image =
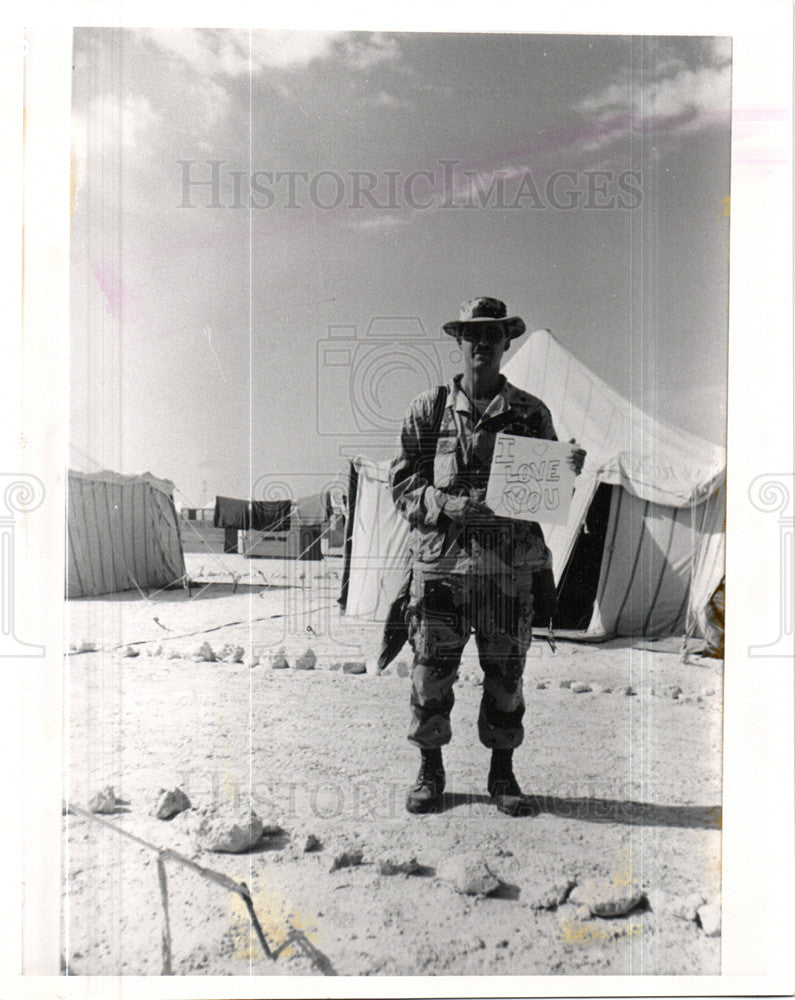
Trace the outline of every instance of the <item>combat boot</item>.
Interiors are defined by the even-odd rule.
[[[503,795],[518,797],[522,794],[512,767],[513,749],[493,749],[487,783],[488,794],[493,798]]]
[[[509,815],[526,815],[534,810],[534,802],[523,794],[513,772],[512,761],[513,749],[493,749],[487,783],[488,792],[499,810]]]
[[[422,814],[436,810],[441,801],[442,794],[445,786],[445,774],[443,765],[442,752],[440,748],[421,749],[422,760],[415,785],[409,792],[406,801],[406,808],[408,812],[415,814]]]

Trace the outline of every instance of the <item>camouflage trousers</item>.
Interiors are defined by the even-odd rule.
[[[524,734],[522,723],[525,710],[522,688],[524,661],[532,639],[532,603],[531,580],[526,575],[519,579],[503,576],[450,575],[441,579],[415,566],[408,615],[409,637],[414,653],[412,676],[410,742],[424,749],[446,745],[451,739],[450,717],[454,702],[454,684],[464,648],[474,630],[484,681],[478,721],[479,739],[488,748],[514,748],[521,744]]]

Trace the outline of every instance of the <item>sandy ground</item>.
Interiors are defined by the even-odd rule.
[[[525,671],[526,738],[514,761],[523,789],[539,796],[538,814],[515,819],[498,813],[484,791],[489,754],[477,740],[476,720],[481,688],[473,643],[466,650],[456,688],[452,744],[446,749],[447,791],[440,813],[421,817],[406,814],[403,801],[418,767],[418,753],[407,741],[409,679],[396,673],[372,674],[380,627],[340,619],[336,606],[341,559],[304,563],[193,555],[186,558],[199,587],[143,597],[135,592],[69,602],[67,646],[93,640],[98,649],[66,657],[65,798],[80,806],[107,784],[128,804],[108,820],[118,827],[249,885],[268,942],[278,946],[292,927],[305,931],[306,946],[290,945],[274,963],[263,956],[239,897],[170,860],[166,864],[174,973],[181,974],[409,975],[414,974],[718,974],[721,938],[707,936],[698,923],[673,915],[677,903],[692,895],[720,902],[722,663],[704,658],[681,663],[676,642],[617,641],[597,646],[536,641]],[[64,964],[71,974],[160,974],[163,913],[154,852],[76,814],[64,816]],[[194,811],[163,822],[151,815],[159,789],[179,785],[197,807],[216,801],[250,803],[271,830],[251,852],[240,855],[201,852],[193,839]],[[532,908],[539,891],[567,877],[583,885],[591,880],[638,881],[649,901],[622,919],[585,918],[570,901],[551,911]],[[443,861],[463,854],[481,857],[502,883],[495,895],[462,896],[438,875]],[[206,639],[217,652],[227,643],[261,656],[261,664],[195,662],[188,658]],[[282,646],[290,664],[310,646],[318,657],[314,671],[271,670],[267,655]],[[377,862],[385,856],[420,862],[419,875],[380,875]],[[334,857],[357,847],[363,863],[331,871]],[[363,657],[370,673],[346,675],[333,666]],[[589,681],[593,691],[576,694],[561,682]],[[322,842],[320,851],[303,852],[309,832]],[[135,643],[138,657],[123,657],[126,644]]]

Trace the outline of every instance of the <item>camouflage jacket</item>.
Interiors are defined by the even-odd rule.
[[[444,515],[445,505],[452,498],[468,494],[482,501],[487,487],[496,433],[501,431],[518,435],[557,440],[550,413],[542,401],[504,381],[501,389],[481,416],[463,391],[460,374],[448,385],[448,395],[437,437],[432,433],[433,411],[436,390],[428,391],[414,399],[405,417],[399,440],[399,451],[390,468],[390,485],[395,506],[411,524],[410,543],[415,567],[431,574],[530,574],[550,565],[550,554],[537,523],[499,518],[486,527],[463,526]]]

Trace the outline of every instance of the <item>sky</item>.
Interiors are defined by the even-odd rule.
[[[216,495],[268,497],[283,485],[297,496],[312,492],[334,476],[351,455],[390,456],[401,415],[414,395],[460,370],[455,342],[440,331],[466,298],[495,295],[532,330],[545,327],[594,372],[653,416],[717,443],[724,444],[727,352],[731,46],[725,38],[502,34],[454,34],[77,28],[73,59],[73,185],[71,261],[70,462],[73,468],[154,474],[174,481],[178,506],[210,505]]]

